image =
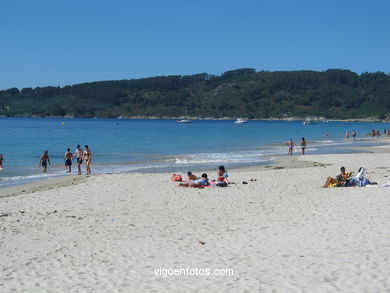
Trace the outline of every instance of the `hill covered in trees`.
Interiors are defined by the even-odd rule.
[[[84,83],[62,87],[43,87],[18,89],[14,88],[0,91],[0,115],[9,116],[52,116],[97,117],[167,116],[176,117],[185,115],[203,117],[242,117],[253,118],[322,116],[328,118],[361,118],[372,116],[383,118],[390,112],[390,75],[381,72],[357,74],[348,70],[332,69],[323,72],[309,71],[289,71],[271,72],[245,68],[225,72],[219,76],[204,73],[184,76],[163,76],[138,79]]]

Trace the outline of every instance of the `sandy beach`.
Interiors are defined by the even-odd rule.
[[[379,147],[372,147],[364,153],[354,154],[320,155],[282,157],[274,166],[229,170],[230,180],[236,183],[226,188],[183,188],[170,181],[171,174],[122,174],[93,176],[74,182],[22,192],[0,192],[0,226],[0,261],[1,267],[0,292],[390,292],[390,187],[382,188],[377,187],[321,188],[327,176],[336,176],[341,165],[354,172],[361,166],[367,168],[367,177],[379,184],[390,183],[390,145]],[[209,171],[209,178],[215,178],[215,171]]]

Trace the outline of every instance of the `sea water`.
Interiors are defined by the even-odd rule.
[[[115,173],[139,171],[172,171],[198,170],[214,168],[221,164],[229,168],[237,166],[269,163],[273,155],[285,154],[288,150],[285,144],[291,137],[298,146],[301,137],[305,137],[308,145],[307,153],[344,152],[344,148],[337,147],[353,145],[351,137],[349,141],[344,140],[344,132],[356,130],[358,139],[365,138],[371,129],[382,130],[390,126],[384,123],[354,122],[321,122],[315,125],[305,125],[300,121],[249,121],[244,124],[236,124],[231,120],[195,120],[191,123],[178,123],[174,120],[110,119],[11,118],[0,118],[0,152],[4,157],[4,170],[0,171],[0,187],[32,181],[66,174],[63,157],[67,148],[74,152],[76,145],[89,145],[92,153],[92,170],[93,174],[104,173]],[[43,175],[38,165],[39,159],[44,150],[48,150],[51,162],[47,174]],[[76,166],[72,165],[75,173]]]

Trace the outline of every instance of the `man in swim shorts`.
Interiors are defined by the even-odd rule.
[[[64,156],[65,168],[66,170],[67,168],[67,173],[71,173],[71,169],[72,163],[73,155],[70,151],[70,148],[67,148],[67,151]]]
[[[81,172],[81,167],[83,160],[83,152],[80,146],[81,145],[77,145],[75,152],[73,156],[73,159],[76,158],[77,165],[78,171],[78,175],[79,175],[83,174]]]
[[[40,158],[39,165],[41,168],[42,166],[42,173],[46,173],[47,172],[48,162],[50,166],[50,163],[51,165],[49,157],[48,152],[46,149]]]

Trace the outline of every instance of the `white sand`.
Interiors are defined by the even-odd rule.
[[[379,183],[390,182],[390,153],[374,154],[328,155],[305,156],[305,159],[333,165],[304,168],[254,171],[244,170],[230,172],[231,179],[239,184],[226,188],[211,188],[199,189],[181,188],[169,181],[170,174],[130,174],[97,176],[75,185],[0,199],[0,292],[390,292],[390,188],[339,188],[325,189],[320,187],[328,175],[337,175],[340,164],[355,172],[359,166],[367,167],[367,177]],[[234,276],[156,276],[153,270],[158,268],[199,269],[229,268],[234,270]],[[250,182],[249,178],[256,178],[257,182]],[[240,184],[244,179],[249,185]]]

